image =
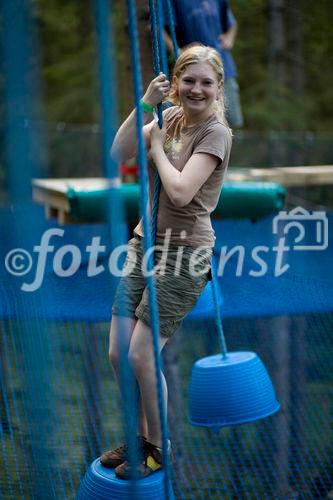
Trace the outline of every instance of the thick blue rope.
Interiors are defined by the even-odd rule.
[[[142,130],[143,124],[143,113],[140,105],[140,101],[142,93],[142,83],[136,15],[136,8],[134,0],[127,0],[129,23],[129,29],[131,45],[131,53],[134,81],[134,89],[136,112],[136,118],[138,145],[138,157],[141,194],[141,210],[143,217],[144,240],[143,240],[145,253],[151,248],[152,243],[149,220],[149,204],[148,189],[147,160],[145,143]],[[162,363],[159,350],[159,320],[157,304],[157,295],[152,272],[154,265],[153,255],[149,251],[149,258],[147,264],[148,275],[146,279],[149,300],[154,354],[157,382],[158,402],[161,424],[163,443],[164,472],[165,480],[165,495],[167,499],[172,497],[168,449],[168,431],[163,394],[162,378],[161,377]]]
[[[167,54],[166,47],[164,41],[163,35],[164,27],[164,18],[163,5],[162,0],[156,0],[157,4],[156,3],[157,9],[157,17],[158,31],[159,41],[160,57],[162,70],[163,72],[167,77],[169,80],[169,73],[167,59]]]
[[[173,11],[172,7],[171,2],[170,0],[165,0],[166,4],[166,8],[168,24],[170,29],[170,33],[174,48],[175,56],[176,60],[178,58],[179,54],[179,48],[176,36],[175,27],[175,23]]]
[[[154,71],[156,76],[160,74],[161,68],[160,61],[158,40],[157,23],[157,18],[154,0],[149,0],[150,15],[151,27],[152,43],[153,55],[153,61]],[[159,199],[161,188],[161,183],[159,175],[157,171],[156,172],[154,182],[154,191],[152,207],[151,224],[151,233],[153,244],[156,240],[157,220],[158,216]],[[162,104],[158,103],[158,123],[160,128],[162,128],[163,124]]]
[[[222,355],[223,359],[227,359],[227,351],[225,339],[224,335],[223,330],[221,315],[218,303],[218,294],[217,289],[218,285],[215,270],[214,259],[214,255],[212,258],[211,275],[212,273],[212,292],[215,314],[215,323],[219,338]]]
[[[155,0],[149,0],[150,16],[151,26],[152,40],[153,58],[153,62],[154,70],[156,77],[161,72],[161,68],[159,47],[158,40],[157,14],[155,4]],[[158,113],[158,122],[161,129],[163,125],[162,108],[162,103],[159,103],[157,107]]]
[[[123,209],[120,198],[118,181],[120,182],[118,171],[118,163],[110,156],[110,150],[115,136],[117,109],[114,85],[115,77],[111,60],[110,47],[112,51],[113,45],[112,34],[109,22],[109,3],[104,0],[97,0],[94,4],[95,8],[96,30],[96,34],[98,53],[98,64],[100,87],[101,115],[102,121],[103,170],[106,177],[112,181],[110,191],[108,216],[111,229],[112,242],[113,248],[123,243],[121,231],[112,231],[112,229],[119,226],[119,220],[122,225],[124,221]]]

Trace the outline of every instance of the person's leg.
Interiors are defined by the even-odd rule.
[[[183,318],[192,308],[206,285],[208,278],[208,273],[211,263],[212,248],[205,248],[200,255],[196,254],[193,276],[189,272],[191,268],[190,263],[193,253],[193,249],[184,250],[182,257],[182,267],[180,275],[175,272],[178,259],[178,247],[169,250],[165,271],[161,274],[157,273],[155,279],[160,325],[159,347],[161,351],[167,341],[174,333],[180,325]],[[129,359],[139,385],[142,399],[142,406],[146,416],[148,428],[148,441],[161,448],[162,442],[159,411],[156,374],[152,340],[152,334],[150,326],[150,314],[148,288],[144,289],[141,301],[136,309],[135,314],[138,319],[130,342]],[[161,373],[165,411],[167,409],[167,386],[163,373]]]
[[[112,308],[112,319],[110,331],[109,354],[109,358],[112,365],[120,388],[129,373],[130,366],[128,364],[128,352],[131,339],[137,319],[135,315],[135,310],[141,299],[145,286],[145,281],[141,270],[142,254],[143,250],[141,242],[138,238],[134,237],[128,243],[127,255],[123,270],[123,276],[120,281],[116,292]],[[139,401],[139,433],[146,437],[147,431],[147,426],[145,416]]]
[[[128,360],[129,347],[137,319],[113,314],[110,331],[109,352],[109,359],[113,368],[122,395],[125,399],[124,402],[126,406],[128,402],[127,398],[135,398],[137,394],[135,387],[137,383]],[[109,450],[103,452],[100,458],[101,465],[110,468],[116,468],[125,462],[128,457],[128,449],[126,444],[122,446]],[[147,433],[147,424],[140,397],[139,404],[138,427],[139,436],[137,438],[137,445],[143,448]],[[125,418],[129,418],[131,414],[126,414]],[[132,386],[133,393],[129,393],[129,391]]]
[[[157,382],[156,373],[153,349],[151,329],[143,321],[138,320],[134,329],[130,344],[129,353],[129,360],[132,366],[139,385],[142,401],[143,410],[146,416],[148,428],[147,440],[158,447],[162,447],[162,439],[158,401]],[[164,407],[167,412],[167,387],[164,375],[161,371],[163,389]],[[164,337],[160,337],[159,345],[161,351],[169,338]]]
[[[113,315],[111,323],[109,346],[109,359],[113,368],[119,387],[121,387],[121,365],[125,370],[130,368],[126,365],[128,358],[129,347],[135,326],[137,322],[137,318],[130,318]],[[142,398],[140,394],[138,424],[139,426],[138,430],[140,435],[147,437],[147,422],[142,403]]]
[[[239,90],[239,86],[237,81],[234,77],[226,79],[224,85],[224,90],[226,109],[226,117],[229,124],[232,128],[239,128],[243,127],[244,122],[243,117],[241,106]]]

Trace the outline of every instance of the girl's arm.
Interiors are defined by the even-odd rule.
[[[161,130],[154,123],[150,131],[151,141],[151,155],[160,175],[161,181],[168,196],[173,204],[178,207],[182,207],[188,204],[212,173],[220,161],[218,157],[208,153],[194,153],[185,165],[182,171],[178,171],[169,161],[164,151],[165,133],[165,127]]]
[[[134,109],[117,131],[114,141],[111,148],[111,155],[116,162],[123,162],[135,156],[137,150],[136,127],[136,110]],[[143,99],[145,103],[154,107],[164,99],[168,95],[170,88],[170,83],[162,72],[158,77],[154,78],[148,87]],[[143,127],[143,131],[146,141],[149,137],[149,132],[154,123],[153,121]],[[149,121],[149,113],[144,113],[145,124]]]

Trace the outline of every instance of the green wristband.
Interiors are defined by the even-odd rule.
[[[144,102],[142,98],[140,101],[140,105],[143,111],[147,113],[152,113],[154,111],[154,107],[152,105],[145,102]]]

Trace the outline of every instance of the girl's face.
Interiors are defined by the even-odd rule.
[[[218,98],[219,92],[219,86],[216,73],[209,63],[194,63],[189,65],[179,77],[174,77],[176,84],[180,101],[186,115],[190,118],[194,118],[201,119],[209,116],[213,110],[213,106]]]

